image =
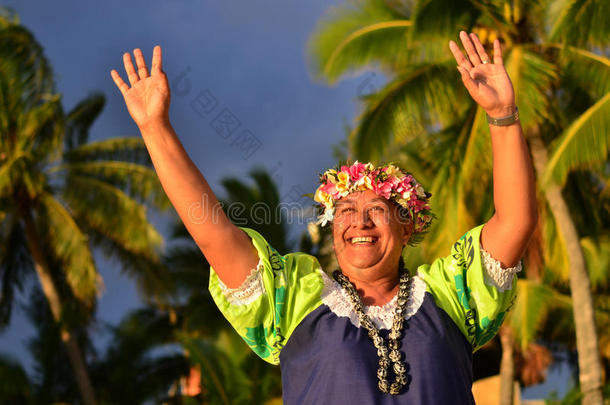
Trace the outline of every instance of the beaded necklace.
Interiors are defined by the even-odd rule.
[[[397,300],[397,306],[394,314],[393,323],[389,336],[388,348],[385,344],[384,338],[380,336],[379,331],[375,326],[369,317],[364,311],[364,306],[354,286],[344,274],[339,270],[333,271],[333,276],[346,292],[357,314],[361,324],[368,332],[368,334],[377,350],[377,354],[379,358],[379,367],[377,372],[378,382],[378,387],[381,392],[393,395],[398,395],[407,383],[407,370],[405,362],[401,361],[401,354],[399,350],[401,343],[401,338],[405,314],[412,282],[413,278],[410,275],[408,270],[401,265],[400,268],[400,275],[399,290]],[[395,379],[391,384],[388,381],[388,370],[391,361],[393,368]]]

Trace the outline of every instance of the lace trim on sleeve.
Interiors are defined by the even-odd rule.
[[[262,275],[263,266],[263,262],[259,259],[257,266],[253,268],[248,276],[240,286],[236,288],[229,288],[219,279],[219,285],[227,300],[234,305],[246,305],[254,301],[265,293]]]
[[[502,268],[501,263],[495,259],[480,245],[480,249],[483,261],[485,265],[484,281],[486,285],[495,286],[500,293],[511,289],[513,279],[514,275],[522,270],[522,261],[520,260],[516,266],[508,268]]]

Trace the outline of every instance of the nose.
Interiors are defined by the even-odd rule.
[[[353,216],[353,221],[352,225],[356,228],[368,228],[372,226],[373,222],[369,213],[369,209],[362,209],[357,212],[357,214]]]

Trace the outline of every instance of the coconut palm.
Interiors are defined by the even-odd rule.
[[[90,364],[92,378],[98,388],[99,402],[117,404],[139,404],[151,401],[155,403],[181,403],[182,393],[170,390],[177,380],[189,374],[189,362],[176,343],[174,324],[170,314],[152,306],[134,310],[124,316],[119,325],[111,328],[112,340],[103,357]]]
[[[165,282],[159,255],[162,238],[147,219],[145,201],[163,209],[171,207],[152,168],[143,140],[136,138],[113,138],[95,142],[88,141],[89,129],[103,108],[104,96],[93,92],[66,115],[63,111],[60,95],[55,93],[52,71],[41,47],[33,36],[8,9],[2,9],[0,20],[0,255],[3,294],[0,304],[3,325],[8,324],[15,290],[20,288],[22,280],[30,274],[37,276],[67,352],[84,404],[95,404],[93,388],[85,366],[86,362],[73,330],[89,320],[102,286],[102,280],[96,269],[91,248],[98,245],[107,257],[118,259],[124,270],[137,279],[144,292],[160,290]]]
[[[88,365],[93,380],[98,388],[96,400],[100,403],[115,404],[140,404],[148,401],[177,403],[181,396],[168,394],[172,383],[188,372],[188,362],[181,354],[171,347],[173,330],[168,316],[151,307],[131,311],[123,318],[118,326],[110,326],[110,343],[103,356],[95,355]],[[45,298],[40,289],[34,288],[28,301],[27,314],[36,329],[36,334],[27,343],[34,363],[32,376],[28,376],[20,364],[4,353],[0,353],[0,403],[9,404],[77,403],[79,394],[75,379],[70,372],[70,364],[58,333],[58,326],[45,302]],[[92,347],[86,332],[82,327],[79,331],[79,346]]]
[[[606,168],[610,140],[610,60],[598,50],[607,50],[610,27],[603,16],[608,14],[608,2],[565,2],[558,0],[538,2],[450,2],[439,0],[424,2],[405,2],[365,0],[333,8],[320,23],[310,43],[312,69],[316,77],[333,83],[346,74],[375,64],[389,80],[379,91],[362,97],[362,111],[349,138],[350,150],[356,159],[400,160],[429,180],[430,190],[435,197],[432,207],[443,220],[443,225],[431,229],[424,252],[428,259],[443,255],[456,235],[493,215],[491,149],[484,113],[468,96],[459,80],[447,43],[461,29],[476,32],[486,45],[501,37],[506,47],[505,65],[514,85],[523,128],[532,153],[540,197],[548,208],[548,214],[540,219],[546,231],[542,240],[545,267],[564,279],[569,279],[574,308],[579,366],[584,372],[578,375],[586,404],[601,404],[601,368],[590,284],[580,243],[581,236],[593,236],[592,228],[576,229],[575,210],[569,210],[561,189],[575,191],[563,181],[568,177],[599,179]],[[573,173],[578,168],[585,173]]]

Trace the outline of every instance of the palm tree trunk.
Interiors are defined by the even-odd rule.
[[[59,322],[61,317],[62,307],[61,300],[55,286],[48,267],[45,256],[38,242],[36,229],[30,212],[26,207],[22,207],[22,218],[24,218],[27,243],[34,260],[35,268],[45,296],[49,304],[53,316],[55,320],[60,326],[60,331],[61,339],[66,348],[70,363],[74,371],[82,399],[85,405],[95,405],[95,396],[80,349],[73,334],[63,325]]]
[[[578,234],[567,205],[561,193],[560,186],[551,183],[544,192],[545,198],[548,203],[557,225],[559,234],[564,240],[570,263],[570,286],[573,303],[573,313],[575,325],[578,357],[580,390],[583,394],[583,404],[592,405],[602,405],[602,367],[599,352],[598,336],[595,327],[594,310],[590,282]],[[530,137],[530,145],[533,157],[533,161],[538,179],[542,178],[542,175],[547,167],[548,157],[547,151],[539,135]]]
[[[501,327],[499,333],[502,349],[502,354],[500,370],[500,390],[499,405],[514,405],[514,399],[514,338],[510,329],[506,325]]]

